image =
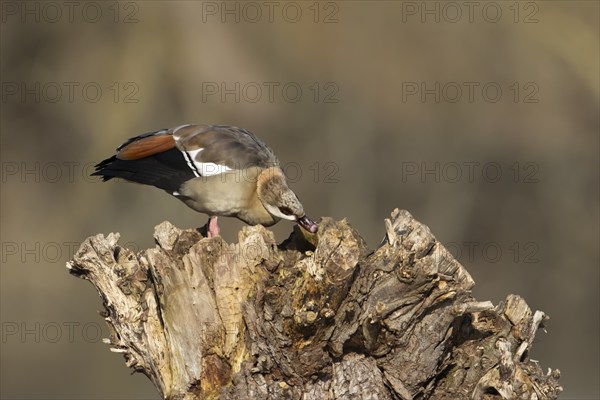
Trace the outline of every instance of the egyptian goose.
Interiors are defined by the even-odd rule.
[[[271,149],[251,132],[236,127],[217,125],[183,125],[175,128],[146,133],[130,139],[117,148],[116,154],[96,165],[96,170],[92,175],[101,176],[106,181],[116,177],[142,184],[151,185],[164,190],[195,210],[210,215],[206,226],[207,236],[212,237],[219,234],[217,216],[235,217],[250,225],[261,224],[268,227],[283,219],[292,220],[311,233],[317,232],[318,225],[306,216],[302,205],[293,191],[289,188],[278,160]]]

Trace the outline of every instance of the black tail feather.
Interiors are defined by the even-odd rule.
[[[91,176],[101,176],[104,182],[114,178],[122,178],[134,182],[154,186],[172,193],[178,191],[181,185],[186,181],[196,177],[187,164],[182,153],[178,149],[174,148],[173,149],[145,158],[134,160],[122,160],[114,156],[104,160],[95,166],[96,170]]]

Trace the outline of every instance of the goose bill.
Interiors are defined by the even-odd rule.
[[[318,225],[313,221],[305,215],[305,216],[298,218],[297,223],[303,228],[309,232],[314,233],[318,232]]]

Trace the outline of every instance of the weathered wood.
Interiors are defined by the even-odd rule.
[[[469,274],[433,236],[427,227],[414,220],[408,212],[395,210],[385,224],[387,237],[373,253],[358,234],[346,221],[321,220],[318,238],[296,228],[288,240],[278,246],[271,232],[261,226],[242,228],[237,244],[228,244],[219,237],[205,239],[195,230],[181,230],[164,221],[155,230],[157,247],[135,253],[118,245],[119,234],[97,235],[86,240],[68,265],[71,273],[92,282],[103,299],[113,350],[124,354],[129,366],[147,375],[166,399],[218,398],[239,399],[556,399],[561,390],[558,370],[543,372],[537,362],[528,358],[536,332],[548,318],[542,311],[532,312],[523,299],[511,294],[499,305],[476,301],[469,293],[475,283]]]

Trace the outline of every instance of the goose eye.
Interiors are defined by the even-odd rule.
[[[279,211],[284,214],[287,215],[293,215],[293,213],[290,208],[286,207],[279,207]]]

